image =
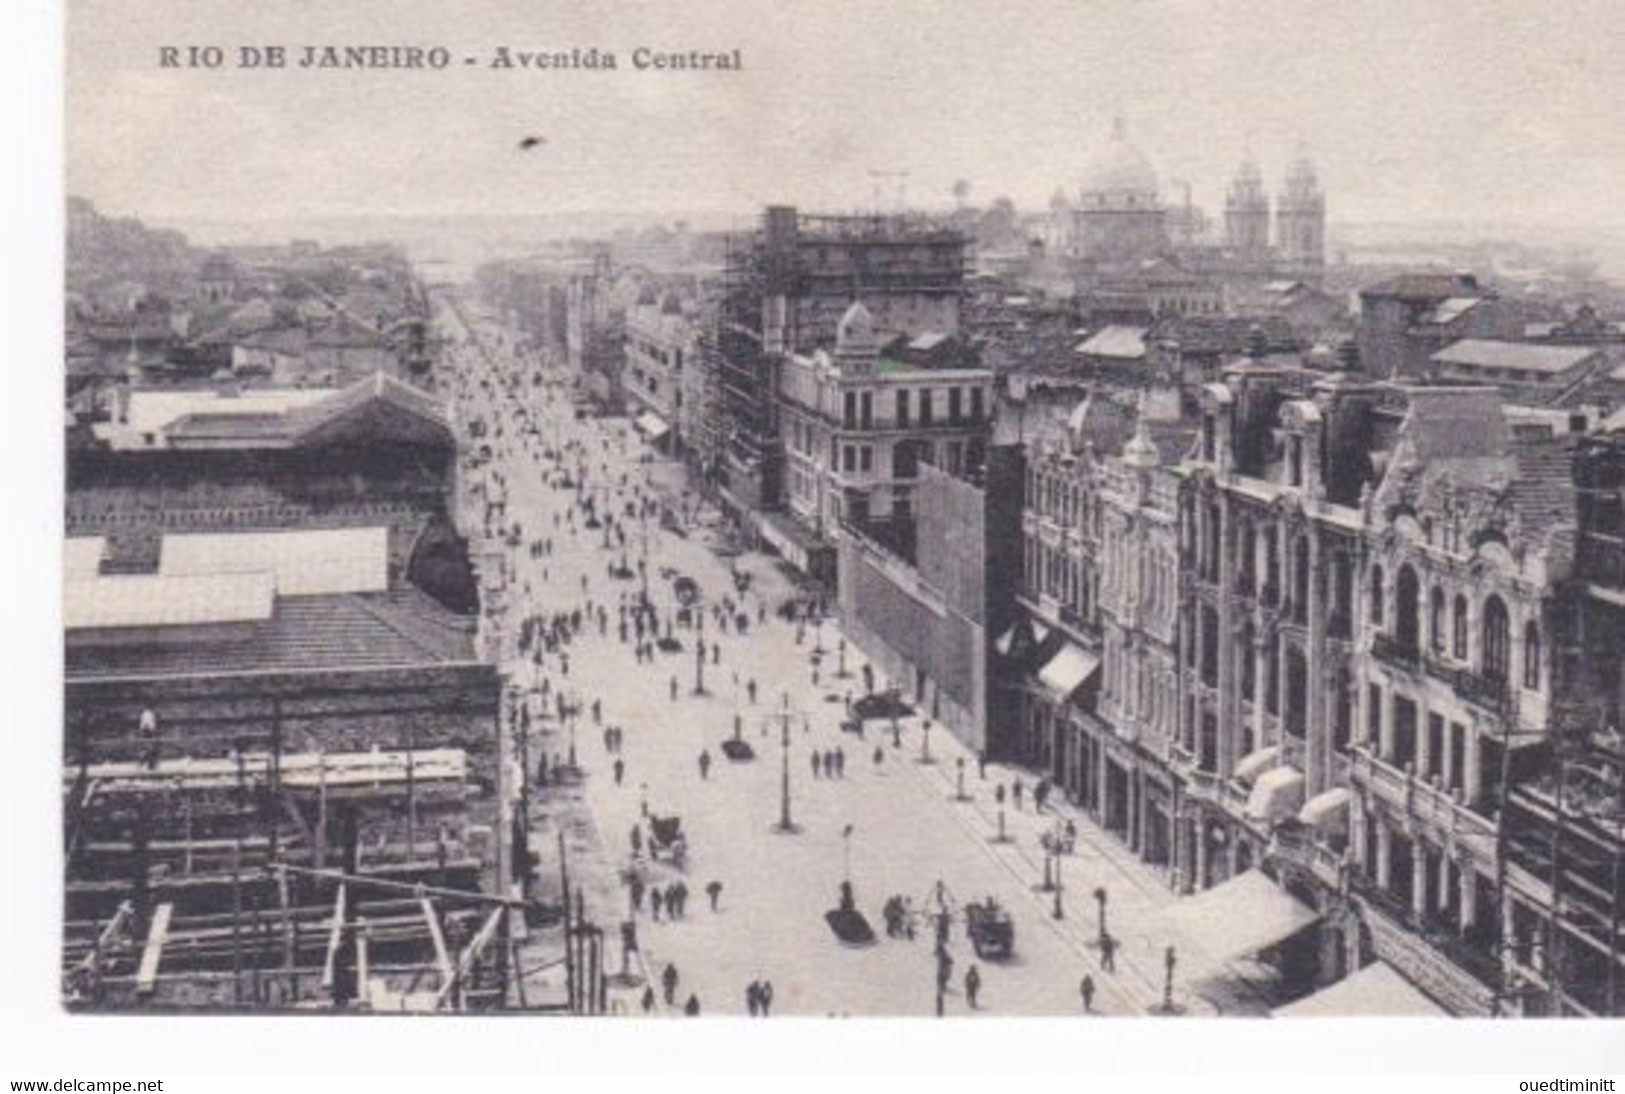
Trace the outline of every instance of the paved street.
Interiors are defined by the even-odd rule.
[[[571,867],[588,874],[588,915],[613,925],[628,916],[630,901],[616,874],[633,864],[630,834],[644,812],[680,816],[688,850],[685,872],[637,860],[652,886],[684,878],[691,894],[683,919],[637,917],[644,968],[678,970],[677,1005],[694,995],[703,1013],[745,1014],[747,983],[771,980],[774,1015],[930,1015],[937,1007],[932,926],[923,920],[913,941],[887,939],[881,907],[895,893],[921,912],[936,909],[938,883],[954,916],[949,949],[954,962],[947,1013],[1077,1015],[1081,977],[1094,977],[1098,1013],[1143,1014],[1161,999],[1164,946],[1174,943],[1191,969],[1202,964],[1197,944],[1159,929],[1159,916],[1175,899],[1159,876],[1079,815],[1077,853],[1063,857],[1061,911],[1046,890],[1039,838],[1061,815],[1007,807],[1003,843],[993,791],[1023,774],[991,764],[985,773],[941,727],[929,734],[930,763],[923,762],[925,729],[917,718],[903,718],[898,748],[888,722],[869,722],[864,738],[841,730],[846,698],[862,696],[862,657],[849,646],[840,678],[837,624],[799,626],[774,611],[795,590],[770,557],[747,552],[732,563],[750,577],[749,593],[737,595],[729,562],[712,552],[714,516],[698,512],[685,536],[664,529],[650,508],[661,503],[685,511],[678,469],[667,461],[645,462],[649,448],[624,419],[576,419],[563,387],[536,388],[529,381],[539,363],[514,359],[511,334],[478,319],[478,343],[449,350],[466,381],[460,412],[493,426],[516,406],[494,376],[518,376],[539,432],[522,435],[511,419],[491,442],[494,462],[464,482],[464,489],[506,498],[499,526],[522,525],[520,546],[507,548],[495,534],[486,549],[506,549],[512,568],[510,605],[495,622],[513,683],[564,694],[579,708],[574,741],[583,778],[578,799],[594,838],[577,843],[597,851]],[[636,600],[642,559],[656,618],[670,620],[680,607],[670,575],[687,575],[700,589],[703,628],[675,627],[680,650],[640,660],[619,632],[622,605]],[[1016,954],[1008,961],[980,961],[965,936],[962,905],[991,897],[1012,913]],[[1263,1010],[1236,970],[1229,982],[1176,987],[1176,1001],[1191,1014]],[[868,948],[843,946],[825,921],[849,869],[856,904],[879,936]],[[548,620],[580,610],[585,621],[570,639],[537,661],[517,644],[522,619]],[[1120,940],[1115,973],[1102,970],[1096,949],[1095,887],[1108,890],[1111,933]],[[787,721],[793,834],[779,834],[782,746]],[[527,753],[563,752],[570,735],[555,719],[542,724]],[[756,758],[736,764],[721,753],[737,717]],[[751,625],[722,632],[711,609],[729,596]],[[602,730],[622,727],[624,778],[617,786]],[[814,777],[812,754],[842,751],[844,777]],[[618,533],[587,527],[582,498],[615,515]],[[982,978],[978,1009],[968,1007],[962,975],[973,962]],[[695,641],[707,646],[703,694],[696,694]],[[641,986],[617,991],[616,1008],[638,1011]],[[532,813],[543,827],[556,803],[538,795]],[[714,879],[723,886],[717,912],[710,909],[703,889]],[[608,570],[624,556],[635,572],[618,580]],[[442,307],[442,327],[460,340],[458,322]],[[968,801],[954,793],[962,760]],[[611,929],[610,968],[619,962],[618,937]],[[712,758],[708,778],[701,775],[701,753]],[[557,712],[552,697],[532,707]],[[538,839],[546,863],[554,845]],[[552,553],[530,547],[551,539]]]

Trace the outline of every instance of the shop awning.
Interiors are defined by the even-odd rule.
[[[1244,812],[1249,819],[1272,822],[1297,813],[1303,804],[1305,780],[1303,774],[1291,766],[1279,766],[1262,773],[1254,783]]]
[[[1322,792],[1307,801],[1299,813],[1299,821],[1322,832],[1331,833],[1346,832],[1352,794],[1348,789],[1339,787]]]
[[[1318,921],[1319,915],[1254,868],[1206,891],[1180,901],[1163,918],[1176,937],[1190,937],[1208,956],[1221,963],[1253,954],[1289,938]]]
[[[1232,778],[1246,786],[1251,786],[1260,775],[1274,767],[1279,763],[1281,751],[1279,746],[1267,746],[1250,753],[1241,759],[1236,765],[1232,773]]]
[[[1044,686],[1062,700],[1067,699],[1098,670],[1100,660],[1068,641],[1040,670],[1039,677]]]
[[[1273,1017],[1449,1017],[1450,1012],[1441,1007],[1386,963],[1377,961],[1313,994],[1272,1011]]]
[[[646,435],[650,440],[657,441],[669,432],[669,426],[660,416],[652,412],[645,412],[637,417],[634,423],[637,429]]]

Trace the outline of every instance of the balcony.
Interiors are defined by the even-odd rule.
[[[1496,831],[1494,822],[1471,809],[1451,792],[1416,777],[1413,772],[1400,770],[1361,747],[1353,751],[1349,767],[1349,777],[1352,784],[1369,790],[1409,817],[1423,821],[1442,833],[1447,833],[1482,859],[1493,860],[1496,852]]]
[[[1348,876],[1349,858],[1347,851],[1340,852],[1317,840],[1309,829],[1296,826],[1281,826],[1274,829],[1265,856],[1296,868],[1315,878],[1317,882],[1331,890],[1342,891]]]
[[[1416,645],[1403,643],[1392,635],[1379,631],[1372,637],[1372,656],[1385,663],[1412,673],[1420,673],[1423,668],[1423,659],[1421,651]]]

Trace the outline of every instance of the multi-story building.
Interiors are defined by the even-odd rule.
[[[680,428],[685,417],[684,391],[692,386],[685,379],[688,370],[696,368],[697,328],[675,292],[669,291],[657,298],[652,289],[646,288],[625,317],[625,363],[622,375],[622,386],[629,409],[640,431],[658,446],[670,452],[684,442]]]
[[[1409,273],[1360,289],[1360,313],[1356,333],[1361,371],[1376,378],[1420,378],[1432,373],[1432,355],[1463,338],[1518,339],[1523,327],[1518,311],[1468,273]]]
[[[790,355],[805,355],[834,346],[837,324],[855,300],[865,304],[877,340],[930,335],[949,337],[959,334],[966,268],[966,236],[929,221],[886,216],[810,216],[788,206],[767,208],[760,231],[730,240],[725,262],[715,356],[719,418],[725,452],[717,472],[723,498],[742,516],[785,507],[783,432],[780,426],[780,373]]]
[[[1171,470],[1193,435],[1179,419],[1177,396],[1171,391],[1130,404],[1124,395],[1100,394],[1080,402],[1071,413],[1065,443],[1034,445],[1027,464],[1022,517],[1023,568],[1017,597],[1022,616],[997,640],[1014,720],[997,749],[1042,769],[1066,794],[1150,863],[1170,864],[1177,791],[1168,762],[1177,727],[1178,483]]]
[[[993,378],[956,340],[936,335],[893,339],[884,345],[873,315],[861,300],[851,304],[838,327],[833,353],[786,354],[779,367],[780,446],[785,454],[785,502],[790,515],[813,544],[834,544],[844,523],[860,526],[908,554],[912,553],[914,491],[922,465],[936,466],[954,477],[973,478],[980,474],[990,436]]]

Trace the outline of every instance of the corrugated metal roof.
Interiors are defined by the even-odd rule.
[[[163,537],[160,560],[161,575],[216,574],[268,571],[274,575],[277,594],[284,596],[384,591],[388,586],[388,528],[374,528],[167,535]]]
[[[64,630],[193,625],[266,620],[272,617],[274,600],[274,577],[268,572],[179,576],[153,575],[102,577],[67,581],[64,587]]]

